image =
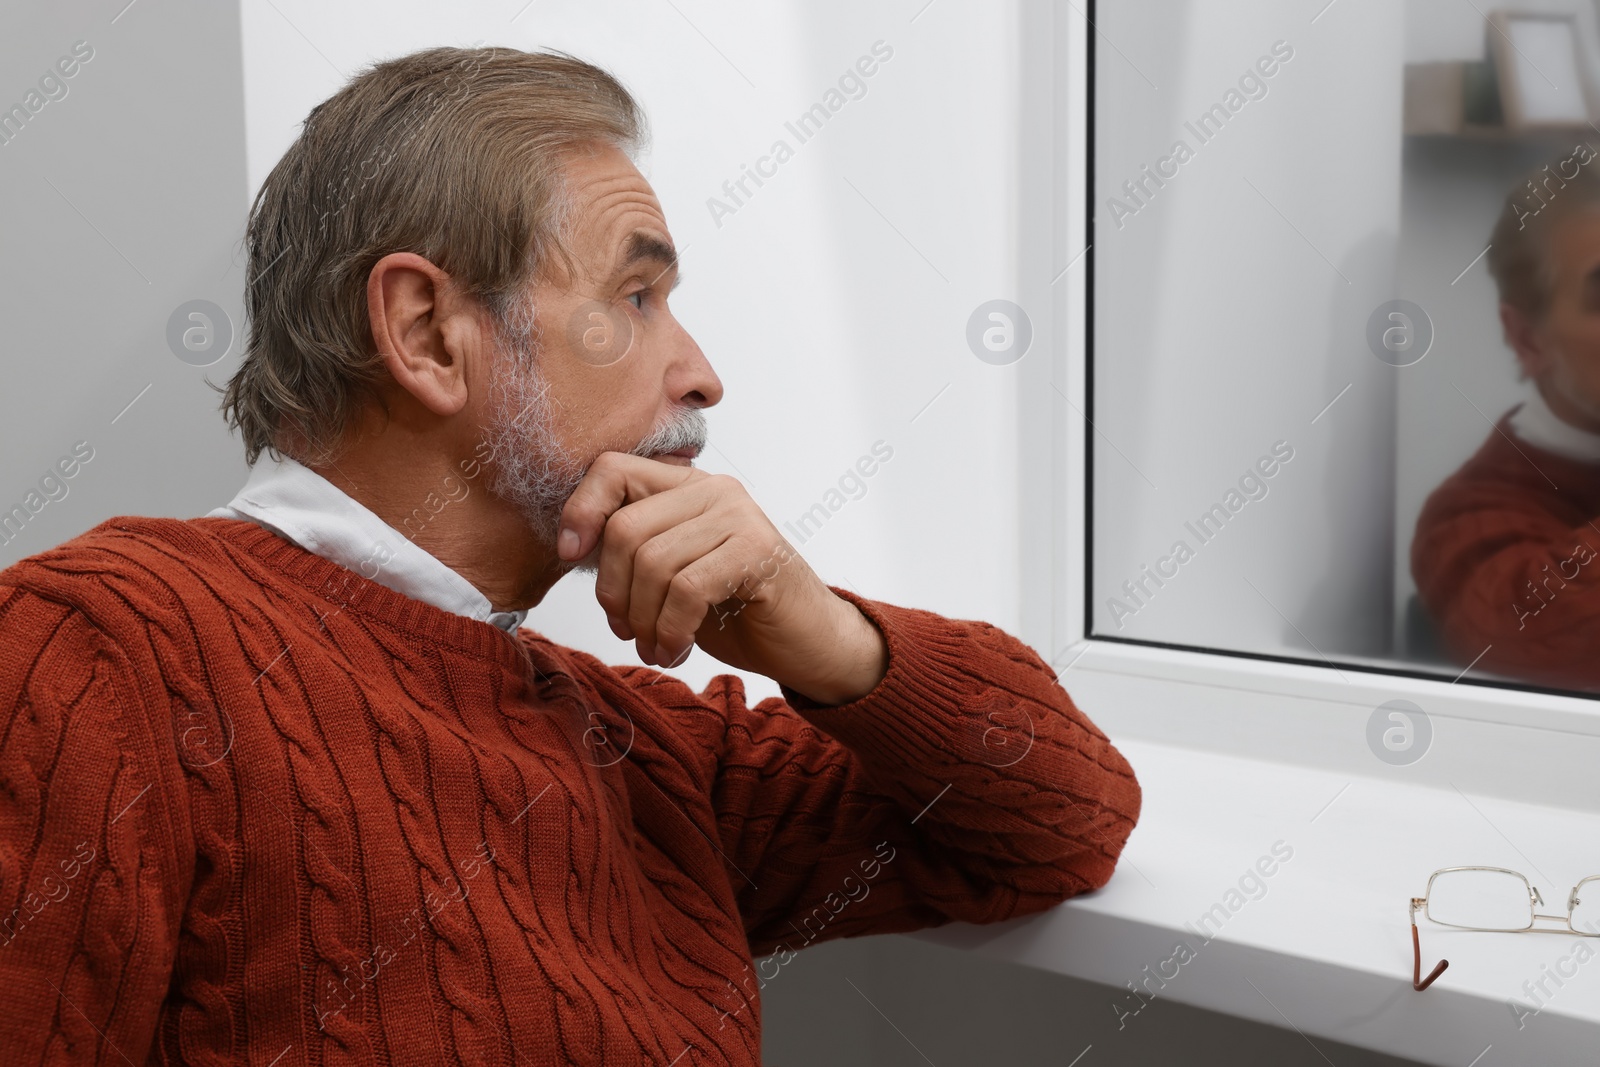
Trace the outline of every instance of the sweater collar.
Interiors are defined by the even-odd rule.
[[[527,609],[495,612],[489,599],[466,579],[325,478],[291,458],[273,459],[269,452],[256,461],[245,484],[229,504],[206,513],[208,517],[252,520],[307,550],[401,594],[458,615],[485,622],[512,634],[526,621]]]
[[[1535,386],[1531,395],[1510,417],[1511,428],[1518,438],[1547,452],[1584,463],[1600,463],[1600,435],[1568,424],[1555,414]]]

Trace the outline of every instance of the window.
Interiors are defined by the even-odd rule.
[[[1594,8],[1582,0],[1548,0],[1516,18],[1483,18],[1472,5],[1330,4],[1319,12],[1217,0],[1105,0],[1091,7],[1082,200],[1082,266],[1069,274],[1082,302],[1082,382],[1070,354],[1064,400],[1083,451],[1086,538],[1075,564],[1087,580],[1080,632],[1093,640],[1317,667],[1336,684],[1377,674],[1555,693],[1600,692],[1600,462],[1600,144],[1592,86],[1600,55]],[[1565,106],[1530,124],[1506,120],[1537,82]]]

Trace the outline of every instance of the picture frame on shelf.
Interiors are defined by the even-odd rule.
[[[1587,128],[1593,119],[1595,94],[1580,44],[1576,16],[1569,14],[1495,11],[1489,14],[1489,55],[1495,71],[1505,128],[1510,132]]]

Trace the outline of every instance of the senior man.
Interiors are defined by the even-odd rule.
[[[316,108],[257,196],[248,230],[250,343],[222,403],[253,468],[237,498],[201,519],[119,517],[0,573],[0,908],[0,1063],[758,1064],[760,988],[799,948],[822,940],[1032,914],[1106,882],[1138,814],[1141,793],[1127,762],[1071,701],[1037,653],[994,626],[867,599],[823,583],[733,479],[692,467],[722,383],[667,306],[678,262],[659,203],[631,160],[643,141],[642,115],[611,75],[566,55],[435,48],[374,66]],[[749,706],[737,676],[720,675],[700,693],[650,666],[610,666],[520,626],[529,608],[572,569],[591,570],[610,625],[651,666],[679,663],[691,647],[779,682],[782,695]]]

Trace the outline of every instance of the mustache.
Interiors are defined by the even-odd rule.
[[[631,450],[629,454],[645,457],[692,448],[697,453],[704,450],[708,432],[705,417],[698,408],[685,408],[682,414],[644,438]]]

